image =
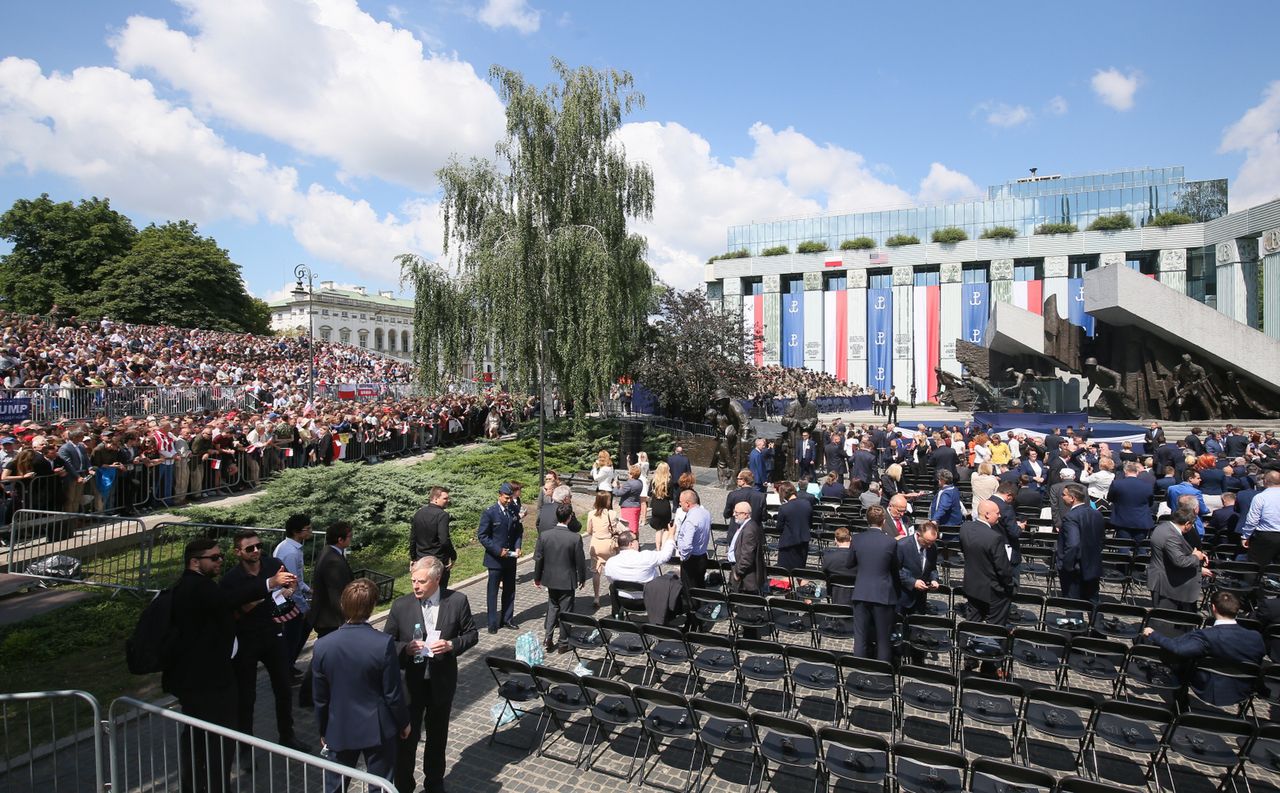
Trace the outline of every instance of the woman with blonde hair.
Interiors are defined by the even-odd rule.
[[[898,463],[893,463],[887,467],[880,479],[881,491],[881,505],[887,507],[890,499],[900,493],[899,483],[903,472],[902,466]],[[908,502],[924,494],[921,492],[902,493]]]
[[[977,514],[978,505],[994,494],[999,485],[999,480],[993,473],[993,466],[989,463],[984,463],[977,467],[970,479],[972,494],[971,510],[973,514]]]
[[[614,484],[615,474],[611,458],[608,451],[601,449],[590,471],[590,477],[595,481],[597,491],[607,491],[612,492]]]
[[[665,461],[658,464],[654,474],[650,488],[648,523],[659,536],[671,527],[673,520],[673,514],[671,496],[672,486],[669,466]],[[661,540],[655,540],[657,547],[661,547]]]
[[[618,521],[618,513],[611,507],[612,497],[610,493],[603,491],[598,491],[592,508],[587,516],[587,528],[589,539],[590,558],[593,562],[593,580],[594,606],[597,611],[600,607],[600,580],[606,561],[618,552],[617,535],[622,528]]]

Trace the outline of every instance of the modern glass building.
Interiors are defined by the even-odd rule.
[[[1106,172],[1074,176],[1036,175],[989,187],[986,197],[935,205],[762,221],[729,227],[726,251],[746,250],[756,256],[769,247],[785,246],[793,252],[802,241],[817,241],[835,251],[843,240],[869,236],[879,247],[890,237],[904,233],[928,242],[933,231],[947,227],[961,227],[973,240],[993,226],[1009,226],[1023,236],[1033,234],[1037,226],[1047,223],[1073,223],[1083,230],[1100,215],[1127,213],[1137,227],[1144,227],[1160,212],[1179,211],[1202,223],[1227,213],[1227,180],[1186,181],[1182,166]]]

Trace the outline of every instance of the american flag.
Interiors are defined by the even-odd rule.
[[[888,254],[883,252],[875,252],[870,255],[870,264],[877,264],[879,265],[888,264],[889,260]]]

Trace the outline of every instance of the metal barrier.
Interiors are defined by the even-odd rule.
[[[63,583],[75,582],[119,589],[139,589],[139,546],[144,541],[146,529],[140,520],[111,515],[23,509],[15,514],[7,534],[7,547],[0,549],[0,560],[7,572]],[[56,555],[65,555],[79,560],[80,566],[76,573],[68,569],[33,572],[30,565]]]
[[[0,389],[0,398],[24,398],[30,400],[32,419],[42,423],[67,419],[82,420],[104,415],[113,422],[125,416],[172,415],[203,412],[206,408],[220,414],[233,409],[252,409],[257,401],[252,395],[239,386],[200,385],[188,386],[83,388],[55,387],[27,389]]]
[[[77,793],[90,790],[100,792],[106,789],[104,738],[106,731],[99,702],[83,690],[56,691],[0,694],[0,793],[42,791]]]
[[[264,555],[270,555],[285,535],[283,530],[247,526],[165,521],[156,524],[141,535],[138,559],[137,586],[141,589],[157,591],[171,585],[183,571],[183,549],[187,542],[202,537],[227,542],[239,531],[248,530],[255,532],[265,543]],[[316,557],[325,544],[326,533],[314,530],[312,536],[303,547],[305,565],[313,570]]]
[[[111,790],[135,793],[193,788],[214,791],[321,790],[324,778],[333,775],[346,790],[397,792],[392,782],[349,767],[141,701],[123,696],[110,705],[111,729],[109,747]]]

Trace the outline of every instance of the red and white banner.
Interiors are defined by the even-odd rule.
[[[1043,315],[1043,282],[1039,280],[1031,281],[1016,281],[1012,283],[1012,304],[1018,307],[1039,315]]]
[[[914,383],[917,389],[917,399],[923,401],[937,391],[937,375],[935,370],[941,363],[941,286],[918,286],[914,288],[913,337],[913,347]],[[909,394],[899,394],[900,398],[905,400]]]
[[[844,267],[844,263],[841,257],[837,256],[827,258],[824,262],[824,266],[828,268],[839,268]]]
[[[846,297],[846,290],[829,290],[824,293],[824,371],[835,376],[842,381],[848,381],[848,363],[849,359],[848,338],[848,301]]]

